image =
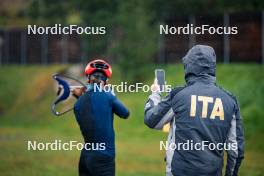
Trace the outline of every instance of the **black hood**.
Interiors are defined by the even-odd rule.
[[[199,80],[205,80],[211,82],[215,82],[216,61],[216,57],[214,49],[212,47],[204,45],[196,45],[190,49],[187,54],[183,57],[183,61],[185,73],[185,79],[187,83],[194,82],[192,81]]]

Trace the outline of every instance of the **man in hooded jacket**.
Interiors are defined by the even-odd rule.
[[[222,175],[223,161],[224,150],[227,154],[226,176],[234,176],[238,175],[238,171],[244,156],[244,139],[242,123],[239,106],[235,96],[216,85],[215,68],[216,70],[216,57],[213,47],[202,45],[197,45],[190,49],[183,59],[185,74],[186,85],[183,87],[178,87],[172,90],[163,100],[158,92],[152,92],[145,106],[145,113],[144,122],[148,127],[156,129],[161,129],[165,124],[170,123],[170,129],[168,137],[168,142],[166,154],[166,176],[218,176]],[[183,148],[183,143],[186,148],[187,143],[191,144],[187,150]],[[172,148],[172,144],[179,148]]]

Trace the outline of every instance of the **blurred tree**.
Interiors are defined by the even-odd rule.
[[[155,30],[150,22],[154,21],[154,17],[146,5],[140,0],[129,1],[113,0],[115,1],[101,0],[102,1],[92,0],[88,2],[84,0],[80,0],[75,2],[75,6],[80,10],[83,21],[83,24],[95,26],[106,26],[107,30],[107,35],[101,36],[87,36],[88,56],[93,57],[98,55],[102,56],[104,55],[111,56],[120,68],[123,74],[123,79],[127,79],[135,82],[136,81],[144,79],[142,73],[146,65],[154,55],[155,50],[156,51]]]
[[[55,23],[64,24],[67,22],[67,18],[72,11],[71,0],[69,1],[59,0],[55,1],[51,0],[32,0],[28,9],[28,14],[31,19],[32,20],[40,25],[51,25]]]
[[[146,69],[148,64],[153,60],[154,55],[157,50],[157,46],[158,28],[153,24],[154,18],[152,13],[146,7],[142,1],[138,0],[136,1],[124,1],[120,2],[117,15],[115,21],[116,26],[113,30],[111,34],[112,34],[113,42],[110,46],[109,51],[118,62],[121,70],[123,74],[123,79],[127,79],[135,82],[144,80],[144,75],[148,74]]]
[[[260,11],[264,9],[264,1],[258,0],[232,0],[234,1],[226,0],[198,0],[200,1],[194,0],[186,0],[168,1],[164,2],[163,0],[149,0],[150,2],[149,3],[150,7],[156,14],[157,19],[166,19],[170,17],[178,15],[179,16],[194,14],[199,14],[197,15],[206,14],[212,14],[228,12],[230,13],[234,12],[249,11]]]
[[[107,35],[83,35],[85,43],[84,48],[88,54],[85,58],[89,58],[99,56],[111,56],[120,67],[124,78],[134,81],[139,81],[144,79],[144,74],[146,66],[154,56],[157,50],[158,38],[158,25],[154,25],[176,15],[180,16],[194,14],[211,14],[216,13],[245,11],[260,10],[264,10],[264,1],[256,0],[236,0],[232,1],[224,0],[179,0],[175,1],[149,0],[142,1],[138,0],[127,1],[117,0],[70,0],[66,1],[62,0],[31,0],[31,4],[29,8],[29,15],[33,20],[37,20],[39,24],[55,24],[53,23],[70,24],[77,23],[84,26],[105,26],[107,30]]]
[[[86,57],[90,58],[95,57],[102,57],[106,56],[106,52],[108,47],[109,39],[110,34],[113,27],[113,25],[118,6],[118,0],[108,1],[110,0],[88,0],[90,1],[82,0],[77,0],[73,2],[73,7],[79,11],[81,19],[81,24],[84,26],[95,26],[102,27],[102,26],[106,27],[106,35],[85,35],[83,36],[85,40],[84,47],[83,49],[88,53]]]
[[[28,22],[26,16],[26,12],[27,8],[29,5],[29,0],[11,0],[13,1],[7,0],[1,0],[0,3],[0,22],[1,28],[17,27],[22,26],[23,26]]]

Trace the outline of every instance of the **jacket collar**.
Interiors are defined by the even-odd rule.
[[[216,82],[216,77],[208,74],[201,74],[197,75],[193,74],[187,74],[185,77],[185,78],[187,85],[194,84],[192,83],[198,82],[202,82],[206,84],[215,84]]]

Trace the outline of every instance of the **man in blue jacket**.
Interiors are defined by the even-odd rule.
[[[145,115],[144,120],[146,125],[151,128],[157,129],[161,129],[165,124],[170,123],[170,129],[168,137],[168,147],[166,153],[166,176],[218,176],[222,175],[223,161],[224,150],[227,154],[226,176],[234,176],[238,175],[238,171],[244,156],[244,139],[242,123],[239,106],[235,96],[216,85],[215,68],[216,70],[216,56],[212,46],[196,45],[188,51],[187,55],[183,59],[185,74],[186,86],[173,89],[163,100],[158,92],[154,92],[150,95],[145,107]],[[174,147],[170,147],[172,143]]]
[[[106,84],[112,73],[111,66],[103,60],[94,60],[86,65],[85,73],[88,79],[88,86],[83,89],[77,89],[72,92],[78,99],[74,107],[74,113],[84,139],[86,148],[82,150],[79,163],[79,176],[115,176],[115,137],[113,125],[113,118],[115,114],[122,118],[128,118],[129,112],[127,109],[112,93],[100,90],[100,86],[104,86]]]

